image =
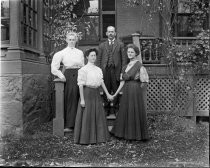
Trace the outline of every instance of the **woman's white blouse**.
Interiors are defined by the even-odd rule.
[[[145,67],[143,66],[141,66],[140,70],[139,74],[140,72],[140,81],[143,82],[147,82],[148,83],[149,81],[149,77]],[[128,72],[131,68],[132,66],[133,68],[134,64],[138,61],[134,60],[136,61],[131,61],[128,65],[125,71],[126,72]]]
[[[80,68],[84,66],[84,55],[82,51],[76,48],[74,48],[66,47],[66,48],[54,54],[51,65],[51,73],[60,78],[64,77],[64,76],[60,70],[59,70],[61,61],[63,63],[65,67],[72,68]]]
[[[78,77],[77,81],[79,86],[84,85],[96,87],[102,86],[101,85],[103,81],[103,74],[101,69],[93,64],[88,62],[87,65],[86,65],[80,69],[79,69],[78,73]]]

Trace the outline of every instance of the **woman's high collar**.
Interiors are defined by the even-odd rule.
[[[96,64],[89,62],[86,64],[89,66],[94,66]]]

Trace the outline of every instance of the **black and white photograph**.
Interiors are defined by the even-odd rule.
[[[210,0],[1,0],[1,29],[0,86],[0,167],[209,167],[209,122],[210,100]]]

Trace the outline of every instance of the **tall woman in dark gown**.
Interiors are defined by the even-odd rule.
[[[115,97],[123,87],[123,94],[120,101],[120,107],[115,121],[114,126],[111,131],[114,136],[128,140],[148,140],[147,120],[145,107],[143,93],[143,89],[145,85],[149,80],[149,78],[146,70],[140,62],[138,61],[137,56],[139,55],[139,51],[138,47],[133,44],[129,44],[127,47],[127,55],[130,60],[129,64],[123,67],[120,86],[116,92],[113,96]]]

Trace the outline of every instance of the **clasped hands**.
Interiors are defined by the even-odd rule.
[[[114,95],[110,95],[108,92],[107,97],[108,101],[113,101],[116,96],[114,93]],[[81,107],[85,108],[83,107],[85,107],[85,103],[84,99],[81,99],[80,103]]]
[[[116,94],[112,95],[108,94],[107,97],[108,101],[113,101],[116,96]]]

